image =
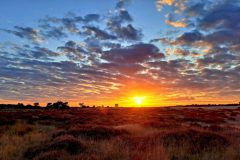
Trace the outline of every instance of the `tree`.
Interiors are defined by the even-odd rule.
[[[85,103],[79,103],[79,105],[81,108],[85,108],[87,107],[83,104]]]
[[[17,107],[22,108],[24,107],[24,104],[23,103],[19,103],[18,102]]]
[[[49,109],[67,109],[71,107],[68,106],[68,102],[56,101],[58,102],[52,103],[47,103],[46,108]]]
[[[56,109],[67,109],[71,107],[68,106],[68,102],[65,102],[59,101],[55,103],[53,103],[53,108]]]
[[[36,107],[40,107],[38,102],[37,102],[33,104],[35,108]]]
[[[49,108],[53,108],[53,107],[52,103],[47,103],[46,108],[51,109]]]

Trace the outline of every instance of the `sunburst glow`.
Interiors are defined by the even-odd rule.
[[[138,105],[142,105],[144,103],[145,97],[140,96],[136,96],[133,98],[136,104]]]

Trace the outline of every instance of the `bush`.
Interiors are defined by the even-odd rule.
[[[16,120],[12,118],[6,117],[1,117],[1,114],[0,117],[0,126],[7,125],[11,125],[15,124],[15,122]]]
[[[40,156],[41,155],[48,155],[47,152],[50,153],[52,153],[51,152],[55,154],[56,153],[52,151],[58,151],[62,150],[65,151],[70,154],[74,155],[82,152],[86,149],[84,145],[77,139],[70,135],[63,135],[54,139],[50,142],[45,142],[44,144],[30,148],[25,152],[25,158],[30,159],[32,159]]]
[[[79,140],[74,137],[70,135],[63,135],[61,136],[56,138],[53,142],[49,147],[53,149],[60,150],[62,149],[66,151],[71,154],[77,154],[83,152],[85,150],[85,146],[81,144]]]
[[[187,152],[193,154],[200,153],[206,151],[221,150],[225,148],[230,144],[228,140],[224,137],[217,134],[212,133],[208,132],[202,132],[195,130],[188,130],[184,131],[173,132],[166,134],[163,138],[163,142],[164,146],[172,148],[185,148]]]
[[[69,157],[70,155],[66,152],[61,150],[59,151],[52,151],[44,152],[40,154],[36,157],[32,160],[63,160],[70,159]]]
[[[127,134],[128,134],[128,132],[124,130],[120,129],[116,129],[108,127],[102,126],[75,126],[71,128],[70,128],[68,132],[68,134],[70,134],[76,137],[78,136],[82,136],[87,138],[98,139],[108,139],[113,137],[122,135]]]

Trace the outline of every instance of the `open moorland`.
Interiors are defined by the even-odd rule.
[[[240,108],[231,108],[227,109],[223,108],[214,109],[204,108],[165,107],[163,108],[85,108],[58,110],[54,109],[16,110],[4,110],[0,111],[0,160],[240,160]]]

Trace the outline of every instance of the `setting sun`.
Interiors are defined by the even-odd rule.
[[[142,105],[145,99],[145,97],[144,97],[137,96],[133,98],[136,104],[138,105]]]

